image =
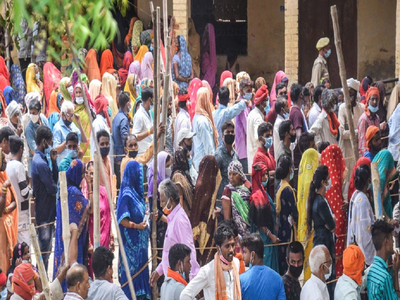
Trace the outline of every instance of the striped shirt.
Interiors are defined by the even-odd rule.
[[[393,278],[388,268],[386,263],[383,259],[378,256],[374,256],[374,261],[370,268],[367,280],[368,300],[379,300],[383,299],[390,300],[395,299],[397,300],[398,298],[393,285]]]

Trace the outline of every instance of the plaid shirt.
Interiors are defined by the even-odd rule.
[[[371,117],[372,116],[368,117],[365,112],[361,115],[361,116],[358,122],[358,133],[359,153],[360,157],[362,157],[367,148],[366,133],[369,126],[376,126],[380,129],[380,123],[379,116],[375,114],[375,116]]]

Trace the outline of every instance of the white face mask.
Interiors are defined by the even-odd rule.
[[[67,90],[72,97],[73,91],[73,86],[72,85],[68,87]]]
[[[331,187],[331,179],[328,180],[328,185],[326,187],[326,191],[328,191]]]
[[[329,271],[327,274],[324,274],[325,280],[327,280],[331,277],[332,271],[332,263],[329,268],[328,267]]]
[[[337,104],[335,104],[331,110],[331,112],[335,112],[337,108]]]
[[[166,177],[170,177],[172,173],[171,166],[165,169],[165,175]]]
[[[84,101],[83,97],[75,97],[75,102],[79,105],[80,105],[84,103]]]
[[[39,120],[39,115],[36,115],[30,114],[30,118],[33,123],[37,123]]]

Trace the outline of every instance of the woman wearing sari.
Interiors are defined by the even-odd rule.
[[[40,74],[39,69],[36,64],[32,63],[28,66],[26,73],[26,81],[27,93],[34,92],[34,91],[39,92],[42,97],[43,94],[43,84],[40,80]]]
[[[7,67],[5,63],[5,61],[3,57],[0,57],[0,75],[3,75],[7,82],[7,85],[10,86],[10,75]]]
[[[13,100],[16,100],[16,94],[14,90],[11,86],[8,86],[4,88],[3,92],[3,96],[5,97],[7,105]]]
[[[355,179],[354,181],[356,169],[362,165],[367,165],[369,168],[371,164],[370,158],[369,160],[367,157],[360,157],[353,168],[351,177],[348,190],[348,199],[351,199],[353,194],[356,190],[355,183]]]
[[[189,87],[189,82],[193,79],[192,58],[188,52],[186,43],[185,38],[180,34],[175,41],[177,51],[176,52],[172,59],[172,80],[178,84],[180,89]]]
[[[223,216],[225,220],[233,220],[237,227],[240,236],[244,236],[250,234],[249,209],[249,201],[251,193],[251,183],[247,180],[243,171],[243,167],[239,161],[233,160],[228,167],[228,172],[229,184],[225,188],[221,197],[222,203]]]
[[[61,106],[64,100],[62,93],[58,91],[58,89],[53,91],[50,97],[50,105],[48,113],[48,121],[50,129],[53,130],[54,126],[59,120],[59,116],[61,108]]]
[[[117,220],[121,232],[123,244],[125,249],[129,267],[130,275],[136,274],[146,263],[148,259],[149,230],[147,226],[147,222],[143,222],[146,212],[146,207],[143,186],[143,176],[142,165],[135,161],[131,161],[127,165],[124,171],[120,189],[119,197],[117,205]],[[137,277],[134,278],[133,282],[136,295],[136,299],[140,300],[151,299],[151,291],[149,281],[149,270],[147,265],[143,271],[139,273]],[[120,263],[118,271],[121,286],[127,282],[127,277],[124,264]],[[128,284],[123,289],[128,299],[132,299]]]
[[[117,115],[118,111],[117,101],[116,96],[117,82],[114,76],[106,72],[103,76],[101,94],[103,94],[107,99],[108,100],[111,111],[110,123],[112,124],[113,118]]]
[[[249,217],[251,225],[251,229],[252,233],[259,233],[265,245],[271,245],[279,242],[275,228],[276,224],[276,211],[274,202],[268,194],[264,187],[268,184],[269,171],[266,165],[262,163],[253,165],[252,178],[252,191],[250,199],[250,208]],[[279,273],[278,254],[277,247],[271,246],[273,247],[264,247],[264,264]]]
[[[139,80],[143,79],[142,78],[141,73],[141,63],[140,65],[139,61],[133,61],[130,65],[129,67],[128,76],[131,74],[134,74],[138,76]]]
[[[191,178],[190,173],[190,166],[189,162],[190,152],[185,148],[179,148],[174,154],[172,169],[172,173],[171,177],[173,182],[177,185],[180,195],[180,204],[185,211],[189,219],[193,203],[193,197],[194,185]]]
[[[315,149],[311,148],[304,152],[299,166],[299,168],[297,198],[298,220],[298,229],[297,238],[299,242],[303,243],[305,250],[303,269],[304,269],[304,281],[308,280],[311,276],[311,272],[309,264],[309,256],[311,251],[313,247],[313,232],[311,229],[309,236],[307,233],[307,202],[309,194],[310,186],[314,173],[319,164],[319,160],[318,153]]]
[[[90,98],[94,101],[100,93],[102,84],[103,83],[99,80],[95,79],[91,81],[89,85],[89,92]]]
[[[271,89],[270,100],[270,107],[273,108],[275,103],[277,99],[276,90],[276,86],[277,84],[282,82],[282,81],[286,76],[285,72],[284,72],[281,70],[277,72],[275,76],[273,85]]]
[[[129,74],[131,75],[128,75],[127,81],[124,88],[124,91],[129,93],[131,101],[131,107],[134,108],[136,103],[136,99],[138,98],[138,94],[137,93],[136,88],[138,81],[138,76],[134,74]],[[131,110],[128,115],[130,116],[131,120],[133,120],[133,115],[134,109],[131,109]]]
[[[389,182],[393,180],[397,173],[396,171],[392,154],[387,150],[381,150],[375,157],[372,163],[377,162],[378,166],[380,182],[381,200],[383,204],[383,212],[389,219],[393,219],[393,212],[392,201],[389,188]]]
[[[68,199],[69,221],[70,226],[73,222],[78,228],[78,249],[77,262],[83,264],[86,260],[85,254],[87,247],[86,243],[87,231],[87,225],[92,199],[92,186],[88,186],[89,194],[90,199],[87,199],[83,194],[80,188],[80,185],[85,174],[85,167],[81,160],[76,159],[72,161],[70,166],[66,172],[66,176],[68,189]],[[59,274],[64,265],[65,260],[64,253],[64,245],[62,237],[62,218],[61,203],[58,201],[57,206],[56,231],[55,232],[54,260],[54,266],[53,279],[55,279]],[[66,283],[65,280],[62,284],[64,292],[66,291]]]
[[[60,85],[60,81],[62,77],[61,72],[55,67],[53,63],[49,62],[46,62],[43,67],[44,90],[44,94],[46,102],[46,107],[44,108],[44,112],[46,116],[48,116],[49,106],[49,102],[51,94],[54,90],[59,89]]]
[[[17,99],[14,99],[20,104],[25,105],[24,101],[26,93],[26,88],[25,83],[23,79],[22,73],[18,65],[14,64],[11,67],[11,82],[17,94]]]
[[[188,94],[190,94],[190,100],[189,113],[191,120],[192,121],[195,114],[195,110],[197,102],[197,93],[200,88],[203,87],[203,84],[201,80],[197,78],[194,78],[190,83],[189,89],[188,90]]]
[[[130,65],[133,61],[133,57],[131,52],[129,51],[127,51],[124,55],[122,66],[118,71],[119,79],[120,77],[120,82],[121,86],[124,86],[126,82]]]
[[[212,89],[215,84],[216,79],[217,67],[217,62],[216,47],[214,26],[210,23],[208,23],[202,37],[202,45],[201,68],[202,80],[206,80],[210,85]]]
[[[144,58],[141,64],[141,76],[144,78],[153,78],[153,55],[151,52],[147,52],[144,56]]]
[[[200,265],[203,266],[213,259],[215,251],[205,247],[214,247],[214,241],[213,237],[217,222],[217,214],[219,210],[215,208],[216,196],[221,180],[218,164],[214,156],[208,155],[201,160],[199,168],[199,175],[195,187],[190,219],[193,230],[193,235],[195,239],[195,244],[196,248],[200,248],[197,252],[197,259]]]
[[[321,153],[321,165],[327,166],[329,170],[329,174],[331,181],[331,187],[326,193],[326,198],[336,218],[336,228],[335,233],[337,237],[335,245],[336,275],[338,277],[342,275],[343,271],[343,253],[345,246],[346,236],[345,238],[347,222],[346,210],[342,192],[344,180],[347,174],[344,158],[339,146],[335,145],[330,145]]]
[[[95,50],[94,49],[90,49],[87,54],[85,58],[85,66],[84,71],[86,75],[87,75],[90,82],[95,79],[99,80],[100,81],[101,80],[100,69],[97,60],[97,54]]]
[[[137,53],[134,58],[134,61],[139,61],[140,64],[142,64],[142,62],[146,53],[149,52],[148,47],[145,45],[141,45]]]
[[[100,63],[100,76],[103,77],[104,73],[108,71],[107,70],[115,68],[114,67],[114,61],[113,56],[111,50],[107,49],[102,53]]]
[[[60,84],[60,91],[63,95],[65,100],[71,101],[72,97],[73,89],[73,87],[71,83],[71,79],[69,77],[65,77],[61,79]]]
[[[131,42],[132,48],[132,53],[136,55],[138,53],[139,49],[141,46],[140,35],[143,30],[143,24],[141,20],[136,20],[134,23],[133,29],[132,32],[132,38]]]

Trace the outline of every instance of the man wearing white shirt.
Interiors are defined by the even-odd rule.
[[[289,117],[289,109],[288,105],[287,96],[285,95],[281,95],[283,96],[278,96],[277,100],[275,103],[275,110],[277,114],[277,118],[274,124],[273,135],[274,155],[275,154],[280,151],[279,150],[280,139],[279,134],[279,126],[283,120],[290,118]],[[275,155],[275,159],[276,161],[276,157]]]
[[[332,266],[332,259],[330,255],[329,250],[323,245],[316,245],[312,250],[310,254],[309,260],[310,268],[312,273],[310,279],[306,282],[301,291],[300,300],[326,300],[330,299],[328,289],[326,283],[326,279],[331,276]]]
[[[311,109],[310,109],[308,118],[309,128],[311,128],[314,123],[321,112],[322,111],[321,102],[321,97],[323,89],[325,89],[325,86],[323,85],[319,85],[314,89],[314,93],[313,97],[314,101]]]
[[[91,134],[91,143],[90,147],[91,157],[94,158],[94,153],[96,150],[96,143],[94,142],[96,138],[96,134],[101,130],[106,130],[109,135],[110,133],[110,120],[108,114],[108,101],[106,97],[104,95],[100,94],[95,100],[94,105],[96,113],[96,117],[92,124],[93,128],[93,130]]]
[[[178,96],[178,100],[179,112],[176,117],[174,125],[174,151],[176,151],[177,150],[179,146],[179,142],[177,138],[178,134],[179,133],[181,129],[186,128],[190,131],[192,130],[192,127],[189,112],[188,114],[187,102],[190,98],[190,97],[185,88],[184,88],[179,91]]]

